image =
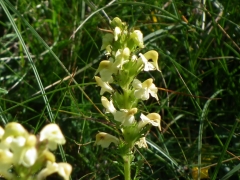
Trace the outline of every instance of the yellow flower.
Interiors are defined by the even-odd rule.
[[[113,65],[113,62],[112,62],[108,60],[104,60],[102,61],[101,61],[97,70],[95,74],[95,75],[99,73],[101,77],[104,82],[112,83],[113,81],[113,79],[112,74],[116,74],[118,69],[118,68]]]
[[[0,145],[1,149],[10,150],[11,150],[12,156],[12,164],[14,165],[18,165],[20,164],[26,167],[28,167],[32,166],[35,162],[37,158],[37,151],[35,147],[36,143],[36,137],[33,135],[29,135],[28,133],[20,124],[16,123],[10,123],[6,126],[5,130],[4,139],[2,140]]]
[[[111,143],[115,143],[113,144],[118,145],[119,143],[119,139],[117,138],[116,137],[104,132],[99,132],[96,136],[96,140],[94,144],[95,145],[99,145],[103,147],[101,148],[108,148]]]
[[[118,68],[122,69],[122,67],[125,63],[129,62],[130,51],[129,48],[123,48],[125,49],[121,49],[117,50],[117,51],[115,55],[115,62],[113,63],[113,67],[117,68],[115,69],[120,69]]]
[[[12,179],[13,175],[13,174],[9,172],[9,169],[11,168],[13,161],[12,163],[13,159],[13,155],[12,152],[8,151],[10,150],[4,149],[0,149],[0,174],[6,178],[8,179]]]
[[[137,79],[134,79],[132,83],[133,88],[135,88],[134,94],[136,98],[144,100],[148,100],[149,99],[149,95],[150,93],[152,97],[156,98],[157,102],[158,100],[158,98],[157,93],[158,89],[153,82],[153,80],[154,79],[150,78],[146,80],[142,83]]]
[[[110,113],[115,114],[116,110],[112,102],[112,100],[108,101],[108,99],[106,97],[102,96],[101,99],[102,104],[106,109],[106,113]]]
[[[115,27],[114,32],[114,40],[117,41],[119,36],[120,36],[122,31],[121,30],[119,27]]]
[[[19,160],[19,164],[21,164],[26,167],[30,167],[31,166],[36,162],[37,158],[37,151],[35,147],[31,147],[29,148],[25,148],[23,149]],[[14,155],[15,157],[15,154]]]
[[[132,125],[135,121],[134,113],[135,115],[137,112],[137,108],[133,108],[131,109],[121,109],[120,111],[116,111],[116,113],[114,113],[114,119],[119,122],[121,122],[123,126],[128,126]]]
[[[150,51],[149,51],[143,55],[143,54],[140,53],[139,56],[141,57],[137,60],[141,61],[140,60],[143,62],[144,68],[143,70],[146,71],[151,71],[156,70],[160,71],[158,65],[158,53],[156,51],[152,50]]]
[[[48,148],[51,150],[56,150],[58,144],[60,145],[65,144],[66,141],[59,127],[57,126],[59,125],[53,124],[49,124],[47,125],[41,130],[40,135],[40,139],[38,140],[42,141],[47,140],[48,144]]]
[[[200,179],[209,179],[209,174],[208,173],[209,167],[207,168],[201,168],[200,173]],[[192,170],[192,177],[194,180],[198,180],[198,167],[193,167]]]
[[[101,87],[100,95],[102,95],[106,92],[109,92],[110,94],[114,91],[110,85],[106,82],[103,82],[101,78],[97,76],[95,76],[95,79],[97,83],[97,85]]]
[[[0,125],[0,140],[1,140],[4,134],[4,130]]]
[[[147,138],[143,137],[138,140],[140,141],[138,141],[134,144],[138,145],[139,148],[148,148],[146,141],[146,139]]]
[[[6,125],[4,134],[2,138],[2,139],[6,139],[4,138],[11,136],[17,137],[18,136],[27,137],[28,135],[28,133],[21,124],[14,122],[10,122],[12,123],[9,123]]]
[[[37,153],[36,147],[35,147],[37,140],[35,135],[29,135],[27,139],[26,137],[26,141],[23,147],[19,147],[19,149],[16,149],[14,153],[14,156],[17,160],[18,158],[18,163],[24,165],[25,167],[29,167],[33,165],[37,159],[38,154]]]
[[[37,180],[42,180],[46,178],[48,176],[54,173],[58,173],[64,180],[69,180],[69,177],[71,173],[72,169],[71,165],[70,165],[67,163],[57,163],[49,161],[48,160],[46,168],[42,169],[38,175],[37,176]]]
[[[153,126],[159,127],[159,130],[161,130],[160,122],[161,120],[161,116],[159,114],[155,113],[150,113],[146,116],[143,114],[140,115],[141,120],[138,125],[138,128],[141,129],[145,126],[145,125],[150,124]]]
[[[143,35],[141,31],[139,30],[134,30],[134,32],[132,32],[130,36],[133,40],[137,47],[138,46],[140,48],[144,48],[143,39]]]

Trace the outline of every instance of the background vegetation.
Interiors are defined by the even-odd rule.
[[[154,77],[156,86],[175,92],[159,91],[160,105],[151,98],[146,104],[142,104],[142,111],[159,112],[162,117],[162,133],[153,128],[148,135],[149,149],[136,149],[136,163],[133,167],[133,172],[139,172],[138,178],[146,180],[163,179],[192,179],[193,167],[209,169],[209,175],[205,176],[206,179],[239,179],[239,122],[240,96],[239,90],[240,82],[240,68],[239,64],[240,56],[240,36],[239,15],[240,4],[238,0],[213,1],[207,0],[202,7],[197,0],[188,1],[180,0],[165,1],[161,0],[136,1],[76,0],[54,0],[50,1],[33,0],[29,1],[25,0],[17,1],[0,0],[0,112],[1,125],[3,126],[8,122],[16,121],[21,123],[30,131],[37,134],[43,125],[55,121],[61,128],[67,139],[67,144],[63,146],[63,151],[59,151],[59,160],[68,161],[73,167],[72,179],[123,179],[121,163],[117,154],[113,153],[111,149],[103,149],[93,146],[96,133],[102,131],[114,134],[114,128],[110,129],[106,126],[107,122],[97,109],[104,111],[100,101],[99,90],[93,79],[94,74],[100,60],[105,59],[104,52],[100,51],[103,36],[105,31],[110,29],[108,20],[117,16],[129,24],[129,28],[139,29],[143,32],[146,47],[142,52],[153,49],[159,52],[159,66],[163,74],[154,73],[148,75]],[[49,179],[58,179],[54,175]],[[195,96],[209,97],[204,98]],[[175,93],[181,92],[186,94]]]

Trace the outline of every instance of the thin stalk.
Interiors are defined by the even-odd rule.
[[[124,164],[124,176],[125,180],[131,180],[131,152],[129,152],[129,153],[123,156]]]

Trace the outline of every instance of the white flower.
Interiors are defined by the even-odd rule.
[[[132,61],[137,61],[137,59],[138,59],[136,55],[132,55],[131,60]]]
[[[138,145],[139,148],[148,148],[145,137],[143,137],[139,139],[140,140],[135,143],[137,145]]]
[[[4,134],[4,130],[0,125],[0,140],[1,140]]]
[[[71,173],[72,169],[71,165],[70,165],[67,163],[57,163],[48,161],[47,164],[46,168],[42,169],[38,175],[37,176],[37,180],[41,180],[45,179],[48,176],[54,173],[58,173],[64,180],[69,180],[69,177]]]
[[[102,96],[101,99],[102,104],[106,109],[106,113],[110,113],[115,114],[116,110],[112,102],[112,100],[108,101],[108,99],[106,97]]]
[[[4,134],[2,138],[3,139],[4,139],[10,136],[19,137],[17,136],[27,137],[28,135],[28,133],[21,124],[14,122],[10,122],[12,123],[9,123],[6,125]]]
[[[110,85],[106,82],[103,82],[101,78],[97,76],[95,76],[95,79],[97,83],[97,85],[101,87],[100,95],[102,95],[106,92],[112,93],[114,91]]]
[[[156,98],[157,102],[158,100],[158,98],[157,93],[158,89],[155,85],[154,83],[153,85],[153,80],[154,79],[150,78],[146,80],[142,83],[137,79],[134,79],[132,83],[133,88],[135,88],[134,94],[136,98],[144,100],[148,100],[149,99],[149,95],[150,93],[152,97]]]
[[[121,109],[120,111],[116,111],[116,113],[114,115],[114,119],[119,122],[121,122],[123,126],[128,126],[132,125],[135,121],[134,113],[135,115],[137,112],[137,108],[133,108],[131,109]]]
[[[130,52],[131,53],[129,48],[127,47],[126,46],[123,50],[123,55],[126,59],[130,56]]]
[[[122,67],[125,63],[129,62],[130,51],[129,48],[124,48],[123,50],[121,49],[117,50],[117,51],[115,55],[115,63],[114,61],[113,66],[119,69],[119,68],[122,69]]]
[[[141,57],[137,60],[141,60],[143,63],[144,67],[144,71],[149,71],[156,70],[160,71],[158,65],[158,53],[156,51],[152,50],[150,51],[149,51],[143,55],[143,54],[140,53],[139,56]]]
[[[0,152],[0,174],[7,179],[13,179],[13,174],[9,172],[9,170],[12,166],[13,162],[13,153],[11,152],[7,149],[2,149],[1,147]]]
[[[99,145],[103,147],[101,148],[108,148],[111,143],[115,143],[113,144],[118,145],[119,143],[119,139],[117,138],[116,137],[104,132],[99,132],[96,136],[96,140],[94,144],[95,145]]]
[[[20,147],[24,146],[26,141],[26,138],[22,136],[14,137],[15,136],[10,136],[6,138],[5,141],[5,142],[9,144],[9,147],[13,150],[18,149]]]
[[[102,61],[101,61],[97,70],[95,74],[95,76],[98,72],[99,73],[102,79],[102,81],[110,83],[114,82],[113,81],[113,79],[112,74],[116,74],[118,69],[118,68],[113,65],[113,62],[112,62],[108,60],[104,60]]]
[[[0,166],[1,168],[1,164],[12,164],[13,154],[12,152],[7,149],[0,149]]]
[[[36,162],[37,158],[37,151],[35,147],[30,147],[32,148],[28,148],[24,149],[22,155],[20,159],[19,164],[21,164],[26,167],[30,167],[31,166]]]
[[[120,28],[119,27],[115,27],[114,32],[114,40],[117,41],[119,36],[120,36],[121,32],[122,32]]]
[[[49,124],[47,125],[41,130],[40,135],[40,139],[38,140],[42,141],[47,140],[48,142],[48,148],[51,150],[56,150],[58,144],[60,145],[65,144],[66,141],[59,127],[57,126],[59,125],[53,124]]]
[[[20,164],[26,167],[28,167],[32,166],[35,162],[37,158],[37,151],[35,147],[37,141],[35,135],[30,135],[26,138],[22,136],[15,137],[11,136],[7,137],[4,141],[1,142],[1,148],[6,148],[10,149],[13,154],[12,162],[16,165]]]
[[[35,135],[29,135],[23,147],[19,153],[19,155],[18,155],[15,153],[14,152],[14,156],[19,156],[15,158],[19,158],[18,163],[24,165],[25,167],[29,167],[33,165],[37,159],[37,151],[35,145],[36,147],[36,144],[37,140]]]
[[[136,46],[138,46],[140,48],[144,48],[143,41],[143,35],[141,31],[139,30],[134,30],[133,34],[132,32],[130,36],[132,38],[136,44]]]
[[[141,129],[146,125],[149,124],[153,125],[151,126],[159,127],[159,130],[161,130],[160,122],[161,120],[161,116],[159,114],[155,113],[150,113],[146,116],[143,114],[140,115],[141,120],[138,124],[138,128]]]

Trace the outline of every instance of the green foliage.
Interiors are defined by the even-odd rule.
[[[93,78],[100,61],[107,58],[101,49],[102,43],[102,38],[110,28],[109,19],[118,16],[133,29],[143,31],[145,48],[140,53],[144,53],[153,49],[159,52],[159,66],[162,73],[154,72],[147,75],[141,74],[145,79],[154,77],[156,86],[190,95],[186,96],[182,94],[162,91],[158,93],[160,105],[153,98],[140,104],[142,112],[158,112],[162,117],[162,133],[152,128],[149,133],[148,149],[135,149],[136,158],[132,171],[138,174],[134,179],[191,179],[191,168],[196,167],[209,167],[209,173],[210,179],[224,179],[228,178],[239,179],[239,167],[237,159],[239,155],[239,130],[238,125],[240,104],[239,81],[240,71],[239,65],[240,55],[240,28],[238,24],[240,6],[238,0],[226,1],[208,0],[205,5],[206,9],[201,6],[195,1],[185,1],[181,0],[169,1],[112,1],[112,5],[106,0],[98,1],[58,0],[54,1],[26,0],[16,1],[0,0],[0,104],[0,115],[1,125],[14,121],[19,122],[32,132],[37,134],[44,125],[52,121],[58,123],[67,140],[58,155],[73,166],[72,179],[122,179],[121,161],[114,161],[119,159],[118,155],[112,154],[110,150],[102,149],[93,145],[97,132],[101,131],[117,134],[114,128],[109,128],[106,124],[110,123],[104,115],[98,112],[104,111],[99,98],[99,90]],[[191,95],[208,97],[213,99],[198,98]],[[203,13],[206,21],[202,22]]]

